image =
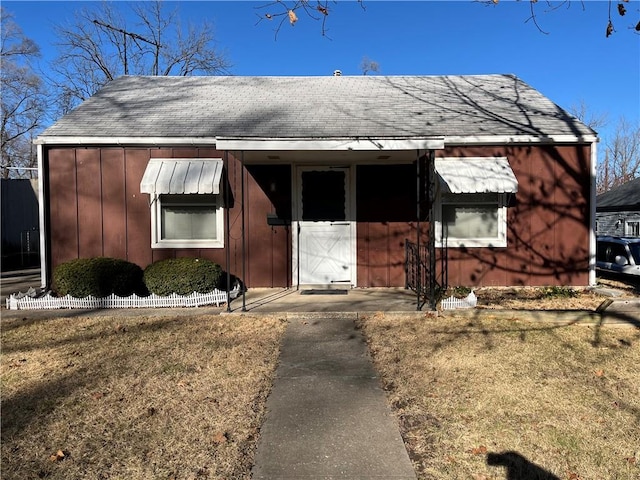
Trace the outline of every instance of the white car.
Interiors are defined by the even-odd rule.
[[[601,236],[597,238],[596,268],[604,272],[617,273],[627,275],[640,276],[640,238],[610,237]]]

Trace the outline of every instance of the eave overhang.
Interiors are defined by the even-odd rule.
[[[392,150],[437,150],[448,146],[467,145],[536,144],[588,144],[598,142],[598,137],[594,135],[577,136],[573,135],[551,135],[547,136],[513,135],[447,136],[380,138],[262,138],[246,137],[166,137],[144,136],[71,136],[45,135],[37,137],[33,143],[37,145],[60,145],[71,146],[75,145],[162,146],[212,146],[219,150],[253,150],[257,151],[278,150],[350,150],[369,151]]]
[[[221,150],[258,151],[320,151],[324,150],[353,151],[409,150],[427,150],[444,149],[444,137],[383,138],[262,138],[218,137],[217,148]]]

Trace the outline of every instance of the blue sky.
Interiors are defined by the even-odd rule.
[[[640,1],[632,0],[626,4],[629,13],[624,17],[613,16],[616,33],[605,39],[608,1],[573,1],[550,13],[545,1],[537,3],[538,22],[548,34],[541,33],[529,18],[528,2],[501,1],[496,5],[487,6],[470,0],[401,2],[366,0],[364,11],[356,1],[340,1],[334,4],[327,21],[327,38],[322,38],[320,24],[301,14],[294,28],[285,22],[275,39],[275,21],[258,21],[258,14],[276,10],[255,8],[270,2],[221,1],[165,2],[178,8],[182,19],[196,23],[205,18],[213,23],[219,48],[224,50],[233,66],[230,73],[237,75],[329,75],[338,68],[346,75],[361,75],[359,65],[365,56],[379,63],[382,75],[419,74],[423,75],[513,73],[563,107],[568,108],[582,101],[595,113],[608,113],[610,127],[600,131],[606,136],[621,114],[634,122],[640,121],[640,36],[628,28],[640,20]],[[43,64],[55,55],[53,24],[65,19],[72,20],[74,10],[92,2],[60,1],[2,1],[3,7],[14,14],[15,20],[27,35],[38,43],[43,53]]]

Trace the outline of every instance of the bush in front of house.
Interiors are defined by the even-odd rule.
[[[222,269],[219,265],[206,259],[186,257],[184,258],[167,259],[155,262],[147,267],[144,271],[144,282],[149,291],[157,295],[165,296],[175,293],[185,296],[194,292],[207,293],[221,286]]]
[[[143,270],[136,264],[120,259],[105,257],[86,258],[76,259],[58,265],[53,272],[53,286],[59,296],[70,295],[77,298],[83,298],[89,295],[96,297],[105,297],[114,293],[122,297],[129,296],[134,293],[144,295],[148,293],[143,282]]]

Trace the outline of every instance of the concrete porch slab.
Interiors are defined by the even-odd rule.
[[[247,290],[245,300],[245,307],[247,312],[255,313],[300,312],[370,312],[383,311],[404,312],[418,312],[416,293],[403,288],[359,288],[349,289],[346,294],[301,294],[301,290],[293,288],[256,288]],[[231,302],[231,310],[236,313],[243,310],[243,300],[240,296]],[[427,311],[429,306],[425,305],[422,310]]]

